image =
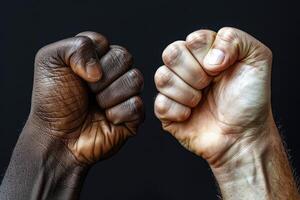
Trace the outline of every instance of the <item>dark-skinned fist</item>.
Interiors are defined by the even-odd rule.
[[[95,32],[84,32],[73,37],[51,44],[40,49],[36,56],[35,63],[35,71],[31,113],[29,118],[30,124],[40,129],[39,136],[43,140],[53,140],[53,145],[49,145],[49,142],[40,142],[46,144],[53,148],[53,152],[61,151],[56,148],[63,148],[69,152],[70,162],[77,162],[83,165],[89,165],[99,160],[107,157],[117,151],[127,138],[136,134],[138,126],[142,122],[144,117],[143,104],[141,98],[138,96],[142,89],[143,85],[143,78],[141,73],[135,68],[131,69],[133,63],[131,54],[124,48],[114,45],[110,45],[105,37]]]

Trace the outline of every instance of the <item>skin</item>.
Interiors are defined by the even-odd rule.
[[[88,170],[93,164],[114,154],[128,138],[135,135],[139,125],[144,120],[144,112],[142,99],[138,96],[143,86],[143,76],[137,69],[130,69],[133,63],[131,55],[124,47],[109,44],[107,39],[99,33],[91,32],[83,32],[74,37],[57,42],[44,47],[38,51],[35,60],[35,65],[31,112],[18,141],[0,189],[0,199],[78,199],[81,187]]]
[[[273,199],[299,199],[298,193],[286,155],[272,115],[270,95],[270,87],[272,56],[270,49],[248,34],[235,28],[225,27],[216,32],[209,30],[199,30],[188,35],[185,41],[177,41],[169,45],[162,54],[164,65],[157,70],[154,79],[159,93],[156,98],[154,107],[156,116],[161,120],[163,129],[170,133],[186,148],[197,155],[207,160],[217,180],[224,199]]]
[[[233,28],[223,28],[216,33],[209,30],[199,30],[189,35],[185,41],[177,41],[168,46],[163,54],[164,66],[160,67],[155,75],[155,82],[159,93],[155,102],[155,113],[162,122],[163,128],[176,137],[183,146],[208,161],[217,180],[224,199],[300,199],[286,155],[272,115],[270,99],[270,77],[272,61],[272,53],[267,47],[246,33]],[[130,70],[132,59],[126,49],[118,46],[109,46],[108,42],[102,35],[92,32],[84,32],[75,37],[60,41],[42,48],[37,54],[35,62],[35,75],[30,115],[17,143],[11,161],[0,188],[0,199],[78,199],[83,182],[90,166],[99,160],[107,158],[117,151],[126,140],[137,132],[138,125],[142,122],[144,114],[141,99],[137,96],[142,89],[143,81],[141,73],[136,69]]]

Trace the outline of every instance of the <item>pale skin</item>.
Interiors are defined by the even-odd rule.
[[[163,129],[170,133],[186,148],[197,155],[207,160],[217,180],[223,199],[273,199],[300,199],[288,160],[272,115],[270,95],[270,85],[272,61],[272,54],[269,48],[245,32],[234,28],[226,27],[216,32],[209,30],[198,30],[188,35],[185,41],[177,41],[169,45],[162,54],[164,65],[157,69],[154,79],[159,93],[156,98],[154,107],[156,116],[161,120]]]

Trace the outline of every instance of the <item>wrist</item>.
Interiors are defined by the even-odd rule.
[[[236,143],[234,149],[234,153],[230,153],[231,157],[226,159],[222,164],[214,165],[210,165],[211,168],[217,179],[219,184],[230,182],[238,181],[240,179],[244,179],[246,175],[249,178],[255,178],[252,176],[258,176],[257,172],[260,172],[260,170],[264,170],[263,168],[272,155],[272,149],[276,146],[282,145],[280,140],[279,136],[273,135],[270,132],[271,127],[268,127],[259,134],[256,139],[248,138],[244,140],[240,141]]]
[[[33,122],[33,120],[29,119],[26,124],[22,132],[18,142],[20,151],[22,153],[26,152],[25,159],[30,162],[24,166],[32,165],[29,167],[35,170],[32,177],[33,193],[40,192],[34,195],[45,195],[46,197],[50,197],[54,199],[57,197],[65,199],[69,199],[78,198],[80,190],[88,170],[88,166],[84,166],[77,161],[73,155],[64,144],[63,140],[51,135],[48,130],[42,128]]]
[[[221,174],[226,176],[229,170],[236,169],[241,169],[247,166],[254,165],[260,166],[263,161],[268,159],[273,154],[272,149],[275,147],[281,147],[282,145],[281,139],[274,121],[272,114],[270,113],[269,117],[267,117],[265,122],[251,128],[244,130],[241,137],[220,157],[221,162],[217,162],[210,165],[213,170],[217,173],[221,175]]]
[[[224,199],[285,199],[287,196],[290,199],[298,199],[298,193],[290,166],[281,139],[274,121],[270,120],[259,133],[255,133],[257,139],[244,140],[243,142],[237,143],[239,151],[226,162],[218,166],[211,165],[211,168],[215,176]],[[281,191],[282,187],[286,190]]]
[[[280,141],[270,133],[273,132],[269,129],[273,126],[269,125],[260,133],[255,140],[247,141],[247,140],[240,142],[237,144],[239,151],[226,162],[218,167],[211,166],[213,172],[215,176],[221,191],[222,195],[224,199],[270,199],[270,179],[269,175],[267,171],[269,167],[270,163],[272,159],[272,147],[280,145]]]

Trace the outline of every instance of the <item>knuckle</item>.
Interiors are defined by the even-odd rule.
[[[199,91],[195,92],[194,93],[192,96],[192,98],[190,98],[190,103],[191,107],[193,107],[197,106],[197,105],[201,99],[202,96],[200,91],[198,92]]]
[[[218,31],[217,36],[218,37],[222,40],[229,43],[234,43],[238,42],[238,30],[234,28],[230,27],[224,27],[222,28]]]
[[[177,117],[177,121],[183,121],[187,119],[190,115],[191,111],[190,109],[185,109],[183,110],[181,111],[183,112],[178,113]]]
[[[40,64],[42,59],[44,56],[44,54],[46,47],[42,47],[42,48],[38,50],[35,56],[35,64],[39,64],[38,65]]]
[[[55,67],[60,65],[64,63],[63,62],[57,52],[58,50],[59,49],[52,44],[50,44],[43,47],[38,50],[35,56],[35,61],[34,59],[35,66],[55,68]]]
[[[129,82],[130,84],[131,82],[131,88],[132,86],[134,90],[135,89],[141,90],[143,87],[144,83],[144,79],[142,74],[139,70],[135,68],[135,69],[130,70],[128,73],[127,78]]]
[[[36,60],[42,57],[45,51],[47,51],[48,46],[45,46],[41,48],[37,51],[35,58]]]
[[[165,50],[163,51],[162,56],[163,61],[167,66],[171,66],[175,64],[179,57],[181,53],[181,49],[184,44],[185,46],[185,42],[183,41],[176,41],[167,46]]]
[[[95,51],[94,45],[91,39],[85,36],[77,36],[73,38],[72,39],[70,45],[69,59],[66,63],[70,63],[71,67],[73,64],[74,66],[81,65],[85,64],[92,59],[96,59],[95,58],[96,55],[94,49]],[[79,68],[75,67],[74,70],[79,70],[77,69]]]
[[[163,66],[159,68],[156,72],[154,77],[155,81],[157,87],[160,88],[170,85],[171,85],[173,77],[171,72],[166,68],[168,67]]]
[[[101,45],[96,45],[96,49],[99,53],[100,51],[101,56],[106,53],[109,49],[109,42],[107,38],[103,36],[102,35],[103,39],[101,41],[99,38],[97,42]]]
[[[199,90],[200,90],[208,86],[212,79],[212,77],[208,76],[206,73],[201,71],[202,72],[197,73],[199,74],[199,78],[197,79],[195,88]]]
[[[111,57],[110,58],[112,63],[114,63],[118,65],[119,66],[131,66],[133,63],[133,58],[132,56],[127,49],[121,46],[116,45],[112,45],[111,47],[113,51],[113,53]]]
[[[132,98],[131,98],[129,103],[130,105],[130,110],[134,113],[140,113],[143,109],[143,103],[141,97],[137,96],[136,96]]]
[[[174,42],[170,44],[172,45],[180,47],[180,46],[184,46],[185,45],[185,41],[181,40],[176,40],[178,41],[174,41]]]
[[[85,36],[78,36],[74,37],[73,41],[73,45],[75,49],[85,50],[86,48],[94,46],[93,45],[93,43],[91,39]]]
[[[273,53],[271,49],[269,47],[265,46],[264,45],[264,50],[266,57],[270,60],[274,59],[273,58]]]
[[[210,30],[198,30],[188,35],[186,39],[186,43],[189,48],[200,48],[208,45],[212,43],[216,33]]]
[[[107,52],[109,47],[109,43],[106,37],[99,33],[91,31],[86,31],[78,34],[75,36],[84,36],[89,37],[94,43],[95,41],[95,48],[97,52],[101,55],[102,55],[106,52]]]
[[[87,36],[94,39],[96,41],[102,43],[108,44],[108,41],[106,37],[101,34],[97,32],[89,31],[86,31],[82,32],[76,35],[77,36]]]
[[[170,107],[170,105],[167,100],[166,97],[162,96],[163,95],[158,95],[155,101],[155,112],[161,115],[166,114],[168,111]]]

